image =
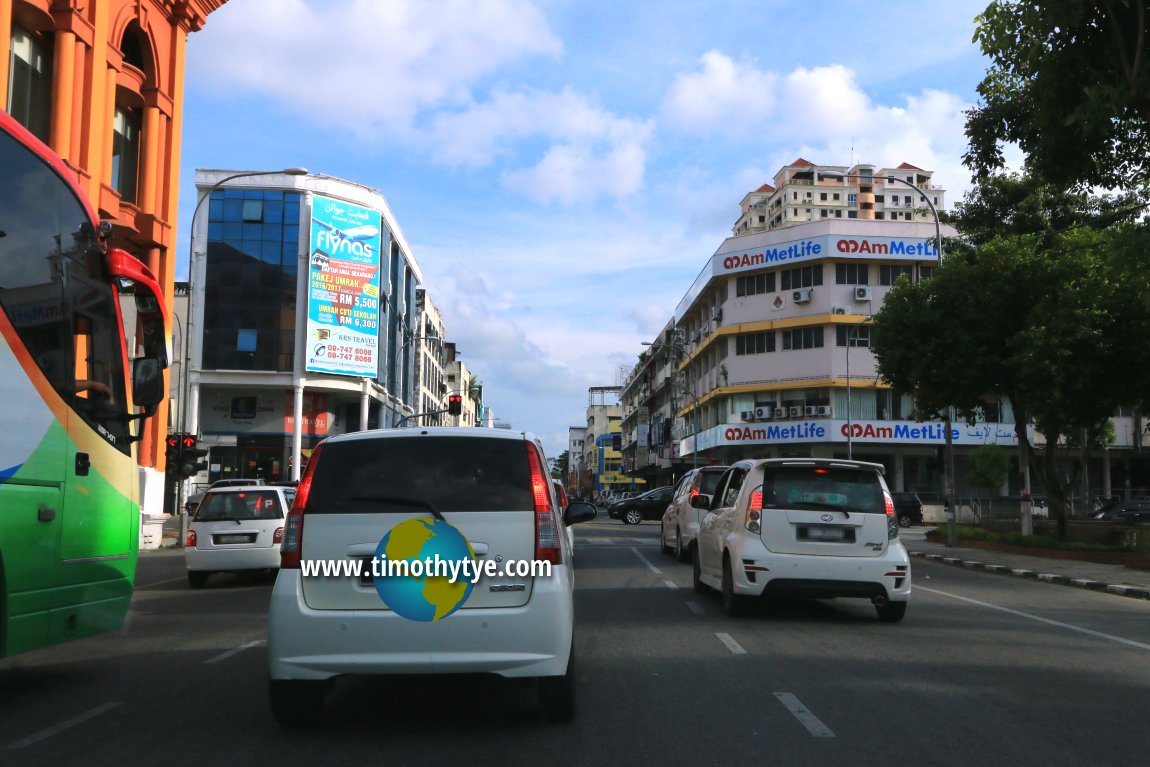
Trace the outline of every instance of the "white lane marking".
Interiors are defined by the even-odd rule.
[[[650,562],[637,548],[631,547],[631,549],[636,556],[656,575],[662,575],[662,571]]]
[[[186,576],[177,577],[135,586],[135,590],[139,590],[151,587],[172,583],[186,581]]]
[[[828,728],[791,693],[774,693],[774,695],[815,738],[835,738],[834,733]]]
[[[254,640],[227,651],[205,661],[204,664],[212,664],[220,662],[229,658],[247,649],[264,644],[266,640]]]
[[[1001,606],[950,593],[922,586],[915,584],[915,589],[953,598],[958,600],[1032,620],[1049,625],[1112,641],[1141,649],[1150,650],[1150,644],[1143,643],[1050,619]]]
[[[692,601],[687,601],[686,605],[691,612],[695,614],[700,615],[704,614],[704,610],[696,603]]]
[[[747,654],[745,649],[727,633],[715,633],[716,637],[729,649],[732,654],[737,655]]]
[[[119,706],[124,705],[123,702],[108,702],[39,732],[16,741],[6,746],[6,750],[13,750],[22,749],[49,738]]]
[[[672,590],[676,590],[679,588],[673,581],[667,580],[665,581],[664,581],[668,588]]]

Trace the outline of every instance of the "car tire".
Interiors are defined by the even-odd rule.
[[[692,574],[693,588],[696,594],[704,594],[710,591],[708,586],[701,581],[701,563],[697,543],[691,547],[692,568],[693,572]]]
[[[538,682],[538,690],[540,711],[547,722],[558,723],[570,722],[574,717],[575,711],[575,671],[574,646],[572,646],[565,674],[561,676],[547,677],[539,677]]]
[[[669,546],[666,543],[665,527],[661,522],[660,531],[660,545],[662,553],[668,555],[673,555],[673,549]]]
[[[193,589],[200,589],[206,586],[210,573],[207,571],[187,571],[187,578],[189,586]]]
[[[908,602],[904,601],[895,602],[889,601],[883,604],[874,606],[879,620],[883,622],[896,623],[901,621],[904,617],[906,613]]]
[[[675,559],[680,562],[685,562],[689,555],[689,551],[683,548],[681,532],[676,528],[675,544],[673,551]]]
[[[747,597],[735,593],[729,556],[724,557],[721,587],[722,606],[725,614],[732,617],[742,616],[746,611]]]
[[[633,507],[624,511],[622,518],[625,524],[632,525],[637,525],[641,523],[642,519],[641,511],[637,508]]]
[[[905,528],[910,527],[913,523],[912,518],[908,515],[900,515],[898,518],[898,522],[899,526]]]
[[[300,680],[269,680],[269,700],[273,717],[280,726],[289,727],[303,725],[316,721],[322,716],[328,685],[328,681]]]

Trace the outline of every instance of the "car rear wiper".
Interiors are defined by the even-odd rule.
[[[364,496],[350,496],[347,500],[354,501],[401,505],[406,506],[411,506],[426,509],[437,519],[446,523],[444,516],[429,502],[422,500],[380,495],[374,495],[368,496]]]

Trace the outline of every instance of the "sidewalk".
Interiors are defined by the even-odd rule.
[[[970,548],[951,547],[914,536],[903,540],[904,544],[911,556],[967,568],[984,570],[1001,574],[1110,593],[1140,599],[1150,599],[1150,571],[1112,565],[1073,560],[1052,559],[1009,552],[1001,552]]]

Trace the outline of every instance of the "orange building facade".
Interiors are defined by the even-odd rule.
[[[103,220],[114,223],[113,243],[141,259],[157,276],[169,307],[173,306],[176,248],[176,226],[185,52],[188,33],[201,29],[208,16],[228,0],[0,0],[0,105],[60,155],[76,176]],[[146,430],[139,451],[139,465],[163,470],[167,409],[165,402]]]

